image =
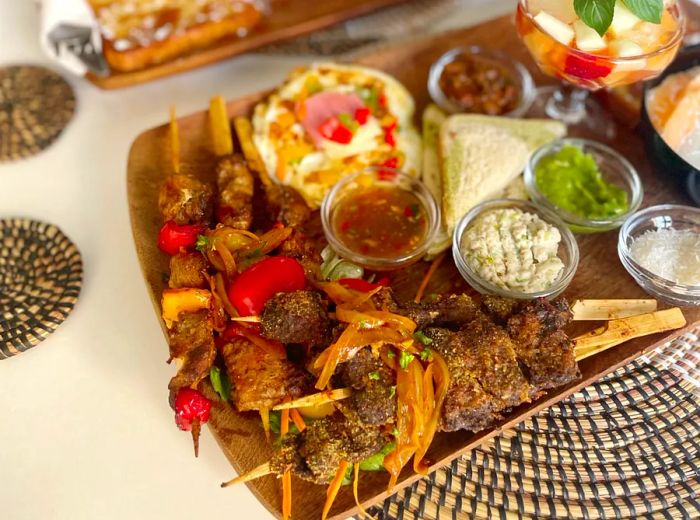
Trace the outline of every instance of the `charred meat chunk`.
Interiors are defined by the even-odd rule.
[[[354,392],[344,404],[348,404],[353,407],[360,420],[368,424],[381,425],[390,422],[396,416],[396,400],[395,393],[396,377],[394,371],[388,367],[381,359],[373,356],[371,348],[364,348],[348,361],[340,365],[339,376],[342,385],[353,388]]]
[[[254,179],[243,157],[237,154],[232,156],[225,157],[216,164],[216,174],[218,190],[218,198],[216,212],[217,220],[224,225],[243,230],[249,229],[253,220],[253,207],[252,203],[254,191]]]
[[[237,338],[223,347],[223,356],[228,375],[234,389],[233,396],[234,404],[239,411],[249,411],[270,408],[284,401],[288,397],[294,399],[311,392],[312,384],[307,373],[292,363],[282,354],[268,350],[244,338]]]
[[[379,427],[369,426],[355,419],[350,419],[341,413],[337,412],[330,416],[311,422],[303,432],[288,435],[283,439],[282,448],[274,454],[269,464],[273,472],[281,474],[290,469],[295,475],[303,479],[319,484],[326,484],[331,481],[337,471],[341,461],[345,460],[351,464],[357,463],[378,452],[389,440]]]
[[[571,382],[580,378],[580,372],[576,362],[573,341],[561,330],[571,319],[571,313],[565,300],[556,300],[552,302],[543,299],[539,299],[525,304],[507,320],[507,330],[514,342],[518,358],[526,370],[526,374],[534,387],[541,390],[557,387]]]
[[[327,342],[330,322],[326,306],[323,301],[320,294],[314,291],[301,291],[279,293],[274,296],[266,303],[261,316],[261,336],[284,343],[302,343],[314,345],[319,345]]]
[[[168,177],[161,187],[159,195],[159,208],[165,222],[171,220],[180,225],[189,224],[206,224],[211,220],[212,212],[213,191],[210,186],[191,176],[176,174]]]
[[[209,286],[207,280],[204,275],[207,269],[207,261],[200,252],[181,252],[171,257],[170,262],[170,269],[169,288],[204,288]]]
[[[275,221],[280,222],[286,226],[298,228],[302,227],[309,219],[311,215],[311,210],[303,198],[294,188],[287,186],[275,184],[267,184],[265,189],[268,211]]]
[[[486,392],[480,384],[475,374],[471,372],[465,363],[465,359],[469,354],[469,343],[465,335],[460,335],[447,329],[435,328],[424,329],[424,334],[432,340],[431,347],[438,352],[445,358],[451,377],[450,385],[443,406],[440,429],[444,431],[456,431],[462,429],[478,431],[488,427],[501,418],[500,412],[504,407],[503,401]]]
[[[287,256],[294,258],[303,266],[307,278],[312,279],[319,279],[320,267],[323,261],[319,250],[316,244],[302,232],[294,228],[289,238],[282,243],[279,252],[280,255]]]
[[[416,304],[411,302],[400,307],[399,312],[415,321],[419,329],[431,326],[447,327],[452,326],[459,326],[472,320],[477,314],[478,308],[472,299],[466,294],[441,296],[430,302]]]
[[[216,349],[213,336],[213,325],[211,317],[208,311],[200,311],[195,313],[185,313],[180,315],[180,319],[175,323],[169,332],[170,360],[176,359],[181,362],[180,368],[169,384],[170,396],[170,403],[174,408],[174,399],[180,389],[184,387],[192,387],[208,376],[216,356]]]

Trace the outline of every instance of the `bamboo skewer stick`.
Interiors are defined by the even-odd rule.
[[[228,481],[221,484],[221,487],[224,488],[241,483],[250,481],[267,475],[273,473],[270,467],[269,461],[259,466],[246,473]]]
[[[678,307],[616,320],[611,320],[604,326],[573,339],[576,343],[575,348],[577,361],[581,360],[620,344],[632,339],[648,335],[680,328],[686,325],[685,317]]]
[[[657,310],[657,301],[653,299],[587,299],[583,300],[576,300],[571,307],[574,321],[591,321],[620,319],[653,312]]]
[[[329,391],[325,391],[303,397],[277,405],[272,410],[279,410],[312,406],[316,406],[345,399],[352,395],[352,388],[342,388]]]
[[[262,321],[261,320],[260,316],[243,316],[241,317],[231,317],[230,320],[236,322],[255,323],[259,323]]]

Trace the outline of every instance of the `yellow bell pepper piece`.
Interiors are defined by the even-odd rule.
[[[209,309],[211,304],[211,292],[203,289],[185,288],[179,289],[166,289],[163,291],[161,304],[162,308],[162,317],[166,324],[167,328],[171,328],[174,322],[178,321],[181,313],[190,313],[205,309]]]

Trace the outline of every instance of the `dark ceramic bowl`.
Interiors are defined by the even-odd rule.
[[[669,75],[689,69],[700,64],[700,44],[682,48],[673,63],[658,77],[645,83],[643,94],[641,129],[647,143],[647,152],[655,166],[662,174],[674,177],[691,198],[697,206],[700,206],[700,171],[682,158],[668,146],[651,123],[647,110],[646,101],[648,92],[657,86]]]

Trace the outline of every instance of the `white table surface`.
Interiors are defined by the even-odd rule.
[[[0,217],[29,217],[57,224],[80,248],[84,263],[84,280],[79,302],[66,322],[38,347],[0,363],[0,518],[9,520],[154,519],[272,518],[244,486],[223,490],[217,484],[232,477],[234,473],[206,428],[202,434],[200,458],[194,459],[190,435],[178,430],[167,402],[167,384],[174,370],[166,364],[167,347],[151,306],[134,251],[127,209],[125,176],[127,155],[131,142],[140,132],[165,121],[169,104],[176,103],[179,115],[203,109],[214,93],[230,98],[275,85],[292,67],[310,60],[306,58],[244,56],[224,63],[146,85],[110,92],[100,91],[80,78],[68,78],[75,88],[78,104],[75,118],[54,146],[36,157],[0,167]],[[12,63],[47,63],[37,43],[38,21],[35,5],[29,0],[0,0],[0,65]],[[470,24],[512,10],[515,0],[472,0],[474,9],[461,9],[448,22],[451,26]]]

